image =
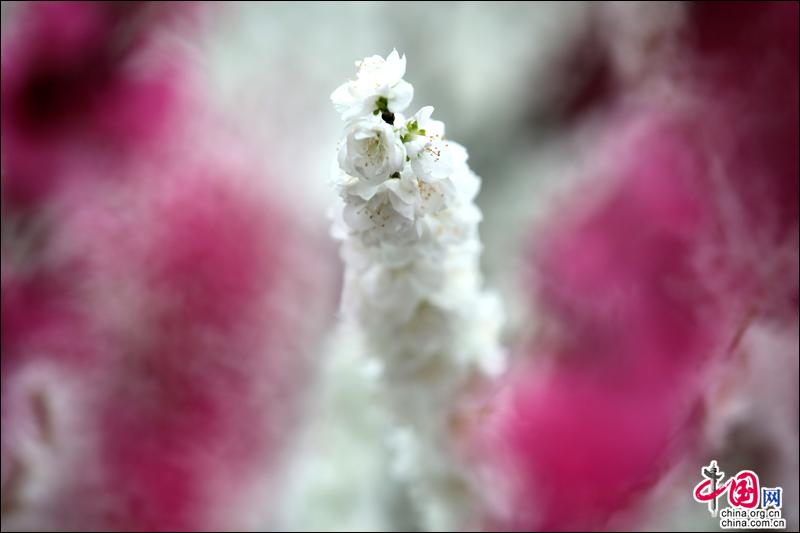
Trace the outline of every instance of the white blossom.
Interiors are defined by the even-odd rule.
[[[406,66],[406,58],[404,54],[401,58],[397,51],[393,50],[385,59],[377,55],[366,58],[356,63],[358,70],[356,79],[344,83],[331,94],[331,99],[336,109],[345,121],[385,111],[393,113],[402,112],[410,103],[413,97],[413,86],[402,79],[405,74]]]
[[[331,97],[346,123],[345,142],[340,143],[333,180],[340,197],[332,209],[332,236],[342,241],[341,255],[346,265],[342,301],[342,314],[360,328],[375,358],[381,392],[396,421],[397,473],[409,486],[409,494],[425,518],[427,528],[444,530],[469,526],[467,514],[477,508],[469,471],[455,453],[448,422],[460,393],[477,378],[494,374],[503,369],[504,353],[498,341],[503,309],[496,295],[484,290],[479,266],[482,247],[477,230],[482,214],[474,202],[481,180],[469,167],[466,148],[446,138],[444,124],[432,119],[433,107],[424,107],[408,119],[400,113],[408,104],[414,89],[402,79],[406,61],[394,51],[385,60],[377,55],[359,62],[358,78],[338,88]]]
[[[430,118],[434,110],[433,106],[425,106],[419,110],[416,114],[406,121],[403,128],[403,135],[406,145],[409,157],[413,158],[431,142],[444,139],[444,123]]]
[[[353,123],[349,127],[343,144],[340,149],[338,158],[341,169],[348,174],[363,179],[367,185],[378,185],[394,172],[399,172],[403,167],[406,156],[406,149],[393,127],[379,117],[370,115],[362,118]]]

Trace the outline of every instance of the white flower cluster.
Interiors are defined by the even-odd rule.
[[[398,458],[401,474],[412,482],[420,500],[427,500],[428,527],[446,527],[464,512],[446,500],[439,506],[435,487],[453,487],[462,476],[446,448],[448,422],[454,402],[469,381],[482,374],[499,372],[505,361],[497,339],[503,314],[497,296],[483,290],[479,264],[481,249],[477,228],[482,216],[474,201],[481,179],[468,168],[466,149],[445,137],[444,124],[432,118],[433,108],[428,106],[409,117],[402,114],[412,99],[413,87],[403,79],[407,60],[394,51],[386,59],[375,55],[356,63],[358,76],[335,90],[330,97],[346,124],[333,171],[339,199],[333,210],[333,236],[342,241],[342,254],[346,267],[342,304],[345,317],[356,321],[367,339],[384,384],[383,389],[398,421],[397,441],[402,443]]]

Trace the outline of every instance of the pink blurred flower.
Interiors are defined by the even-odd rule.
[[[70,3],[25,5],[17,32],[3,49],[3,104],[2,447],[3,526],[22,529],[188,530],[251,528],[269,523],[269,491],[297,418],[309,369],[305,355],[319,339],[332,309],[336,261],[325,237],[322,212],[318,224],[263,192],[278,190],[277,178],[255,170],[244,139],[227,137],[209,110],[192,108],[203,100],[180,100],[169,59],[156,55],[148,67],[157,77],[146,78],[135,68],[155,23],[163,19],[165,7],[134,4]],[[257,494],[258,508],[239,512]],[[196,109],[192,115],[172,113],[179,106]]]
[[[89,464],[102,469],[108,479],[104,490],[113,490],[116,514],[103,527],[155,530],[225,528],[236,518],[225,515],[226,503],[247,492],[255,472],[268,472],[294,424],[304,374],[308,371],[302,356],[308,344],[303,339],[318,332],[323,320],[318,308],[303,316],[301,302],[316,301],[325,306],[324,272],[314,266],[315,255],[303,247],[308,238],[294,226],[291,218],[271,202],[258,202],[250,195],[227,186],[223,175],[204,177],[205,170],[170,185],[153,199],[157,204],[147,239],[133,257],[119,257],[136,265],[133,269],[124,268],[125,278],[141,285],[140,311],[149,314],[143,322],[133,314],[131,328],[140,339],[129,341],[125,329],[113,332],[115,346],[127,346],[128,353],[116,353],[96,416],[100,455]]]
[[[507,492],[508,507],[491,519],[497,528],[561,530],[635,527],[635,505],[683,455],[697,446],[704,405],[703,388],[711,364],[726,360],[750,320],[780,320],[797,324],[798,144],[797,3],[720,6],[719,3],[690,4],[685,52],[690,78],[671,82],[673,94],[680,94],[681,106],[640,95],[601,130],[595,184],[604,189],[592,205],[580,199],[536,236],[532,283],[539,307],[555,322],[555,334],[520,347],[521,352],[538,355],[539,363],[520,366],[485,428],[487,452]]]
[[[579,210],[550,227],[537,246],[535,278],[538,298],[556,322],[558,333],[552,338],[523,347],[524,351],[549,353],[543,364],[520,366],[510,383],[507,403],[501,407],[489,432],[505,477],[510,478],[512,512],[501,520],[501,526],[516,529],[570,530],[603,528],[612,515],[638,501],[687,445],[697,428],[698,376],[708,358],[718,346],[725,323],[692,263],[693,247],[708,233],[710,220],[700,204],[696,181],[704,168],[684,129],[655,116],[635,125],[635,133],[624,145],[629,156],[613,164],[617,180],[600,204],[586,212]]]
[[[73,166],[81,166],[88,158],[103,159],[110,152],[126,153],[144,141],[162,126],[173,101],[175,72],[173,66],[162,61],[159,67],[142,61],[142,54],[159,24],[165,20],[175,8],[171,6],[134,2],[39,2],[20,6],[17,23],[3,41],[2,84],[2,118],[3,198],[7,205],[29,205],[51,194],[61,178],[81,174],[81,167],[72,173],[66,172]]]
[[[28,473],[16,484],[25,487],[35,484],[39,496],[20,505],[11,522],[26,527],[53,527],[73,529],[177,530],[248,526],[233,510],[275,474],[279,457],[296,422],[308,368],[304,355],[320,335],[333,304],[334,274],[323,259],[327,240],[297,221],[296,215],[257,193],[253,181],[210,160],[172,172],[164,170],[156,179],[148,178],[112,188],[80,188],[82,197],[61,199],[69,205],[59,212],[59,226],[50,234],[49,261],[65,267],[63,276],[41,273],[26,281],[10,271],[3,288],[3,389],[4,477],[15,471]],[[69,420],[53,438],[59,471],[45,471],[11,435],[17,427],[27,426],[29,389],[12,386],[41,360],[54,379],[42,382],[36,396],[55,398],[62,383],[76,391],[66,408],[73,410]],[[4,486],[4,498],[14,502],[14,483]],[[268,517],[269,501],[261,501],[260,517]],[[47,417],[60,418],[57,410]]]
[[[693,38],[689,43],[693,52],[691,66],[700,107],[695,125],[705,135],[716,165],[706,178],[714,187],[710,201],[721,226],[719,237],[722,263],[726,272],[724,291],[748,292],[747,298],[757,306],[759,312],[775,318],[790,319],[798,315],[798,278],[797,255],[798,215],[800,122],[798,75],[798,6],[797,2],[729,3],[705,2],[689,7],[689,27]]]

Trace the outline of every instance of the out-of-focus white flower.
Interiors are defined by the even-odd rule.
[[[408,217],[394,208],[391,199],[394,195],[386,190],[382,190],[366,200],[356,195],[346,196],[342,217],[344,221],[351,229],[351,234],[359,238],[368,246],[376,246],[383,242],[401,245],[410,245],[418,239],[420,230],[416,220]]]
[[[362,118],[351,124],[348,128],[345,140],[340,149],[338,158],[341,169],[348,174],[363,179],[368,185],[378,185],[393,173],[398,172],[403,168],[406,156],[405,147],[392,126],[379,117],[370,115]]]
[[[401,58],[397,51],[393,50],[385,59],[377,55],[366,58],[356,63],[358,70],[356,79],[344,83],[331,94],[331,99],[336,109],[341,115],[344,120],[351,120],[359,117],[373,114],[378,116],[384,112],[395,113],[403,111],[410,103],[413,97],[413,86],[402,79],[406,69],[406,58],[404,54]]]

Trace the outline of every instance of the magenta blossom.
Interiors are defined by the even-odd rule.
[[[162,62],[158,67],[142,58],[158,26],[174,9],[170,7],[132,2],[43,2],[23,5],[16,14],[17,24],[3,40],[2,85],[2,123],[3,199],[6,205],[30,205],[50,194],[62,178],[83,173],[86,159],[104,159],[112,152],[126,153],[140,144],[162,126],[173,102],[175,68]]]

